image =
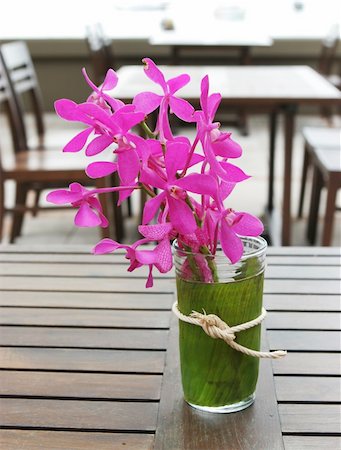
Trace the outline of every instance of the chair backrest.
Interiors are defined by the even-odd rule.
[[[36,73],[30,53],[26,43],[22,41],[14,41],[0,45],[0,52],[13,89],[18,109],[20,113],[20,118],[24,132],[25,140],[25,148],[28,148],[27,135],[25,124],[25,118],[24,97],[25,93],[29,97],[35,121],[38,136],[42,145],[45,131],[43,115],[43,106],[42,95]]]
[[[13,144],[13,148],[14,152],[18,152],[27,148],[25,147],[26,143],[26,139],[25,130],[21,118],[13,87],[10,81],[8,72],[4,63],[1,53],[0,54],[0,105],[3,106],[10,126],[11,133]]]
[[[86,26],[86,40],[90,58],[93,70],[95,80],[94,81],[98,84],[102,83],[106,73],[109,68],[114,68],[114,55],[112,49],[112,42],[105,34],[101,25],[102,24],[97,23],[97,24]]]
[[[318,71],[323,75],[330,75],[332,70],[333,62],[334,64],[336,52],[339,40],[339,26],[335,24],[330,30],[328,34],[322,42],[322,46],[320,55],[318,63]]]

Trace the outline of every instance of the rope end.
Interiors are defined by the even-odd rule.
[[[285,350],[276,350],[278,351],[271,352],[272,357],[275,358],[279,358],[277,359],[285,357],[287,355],[287,351]]]

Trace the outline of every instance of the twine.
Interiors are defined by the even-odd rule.
[[[235,342],[236,337],[235,333],[249,329],[260,324],[267,314],[265,308],[262,308],[262,312],[257,318],[245,323],[231,327],[216,315],[212,314],[201,313],[194,311],[188,317],[179,311],[177,301],[172,305],[172,310],[179,319],[183,321],[194,325],[201,326],[207,335],[214,339],[221,339],[225,342],[232,348],[246,355],[261,358],[267,358],[276,359],[284,357],[287,353],[286,351],[280,350],[269,352],[263,352],[250,349],[243,346]]]

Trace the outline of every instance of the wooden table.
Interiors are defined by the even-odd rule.
[[[223,49],[224,53],[231,50],[235,50],[239,53],[240,64],[246,65],[251,63],[251,49],[254,47],[268,47],[272,45],[272,39],[265,34],[248,32],[246,29],[242,29],[235,33],[235,31],[230,31],[227,23],[225,30],[218,32],[211,32],[207,30],[203,34],[202,30],[192,33],[175,30],[163,30],[151,36],[148,43],[154,46],[169,47],[171,50],[171,63],[176,65],[180,63],[182,52],[188,50],[199,52],[205,50],[219,50]]]
[[[284,117],[284,160],[283,165],[284,177],[282,201],[282,227],[280,236],[273,235],[273,244],[291,245],[291,183],[293,139],[295,126],[295,116],[299,107],[305,104],[319,106],[341,104],[341,93],[314,70],[307,66],[203,66],[199,67],[187,66],[160,66],[167,79],[182,73],[189,73],[191,77],[191,83],[181,90],[179,95],[197,105],[200,94],[200,82],[203,76],[208,74],[210,79],[210,92],[220,92],[222,96],[222,104],[233,107],[240,107],[257,112],[262,111],[270,111],[269,189],[268,193],[267,212],[272,215],[274,208],[273,198],[274,194],[274,164],[277,115],[280,111]],[[118,70],[119,83],[114,92],[115,97],[129,102],[139,91],[150,90],[157,91],[157,85],[153,84],[143,73],[143,66],[125,66]],[[268,224],[271,226],[271,216]]]
[[[2,246],[0,254],[0,303],[2,308],[0,335],[0,448],[5,450],[36,449],[166,449],[221,450],[333,449],[340,448],[340,366],[339,361],[340,337],[340,250],[333,248],[270,248],[266,276],[264,302],[268,310],[263,343],[271,349],[286,349],[290,352],[283,361],[262,361],[255,405],[242,412],[228,415],[198,413],[183,402],[179,376],[177,345],[177,322],[171,315],[170,309],[174,299],[174,282],[172,274],[157,277],[153,290],[145,290],[144,270],[128,274],[126,262],[121,254],[94,257],[86,247]]]

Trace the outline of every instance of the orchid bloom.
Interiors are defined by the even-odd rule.
[[[118,249],[126,249],[126,258],[130,261],[130,265],[127,271],[132,271],[144,265],[149,265],[149,273],[146,284],[146,287],[153,287],[153,278],[152,273],[153,267],[156,267],[160,273],[167,273],[172,267],[172,255],[169,237],[172,230],[172,225],[169,223],[139,226],[139,231],[145,237],[137,241],[132,245],[122,245],[117,242],[107,238],[102,240],[94,247],[93,252],[95,254],[101,254],[110,253]],[[138,246],[154,241],[158,241],[158,245],[152,250],[137,250]]]
[[[85,188],[79,183],[71,183],[68,190],[63,189],[50,192],[47,196],[47,201],[58,205],[70,203],[73,207],[79,208],[74,220],[75,225],[82,227],[91,227],[100,226],[104,228],[108,226],[108,219],[103,215],[101,203],[95,196],[95,193]]]
[[[189,83],[190,79],[189,75],[183,74],[166,81],[164,76],[161,71],[153,61],[147,57],[142,60],[145,65],[144,70],[148,78],[160,86],[163,91],[163,95],[159,95],[148,91],[137,94],[134,98],[133,103],[139,111],[143,111],[146,115],[154,111],[160,106],[159,120],[158,118],[157,129],[161,134],[162,141],[164,136],[169,139],[173,137],[169,127],[168,114],[168,106],[175,115],[186,122],[191,122],[193,119],[194,109],[192,105],[185,100],[175,96],[175,93]]]
[[[216,228],[217,236],[220,242],[222,249],[225,254],[233,264],[240,260],[243,253],[243,245],[239,236],[258,236],[262,233],[264,228],[262,222],[257,217],[245,212],[237,212],[230,208],[223,211],[208,212]]]
[[[231,134],[219,131],[220,123],[213,121],[217,110],[221,101],[221,95],[217,93],[209,95],[209,83],[208,76],[205,76],[201,83],[201,90],[200,103],[202,110],[195,113],[195,119],[197,122],[198,134],[197,139],[201,140],[205,155],[212,171],[219,177],[228,182],[239,182],[249,178],[242,170],[226,161],[229,158],[237,158],[241,156],[242,152],[241,146],[230,138]],[[222,157],[224,161],[219,161],[216,157]]]
[[[105,92],[112,91],[116,87],[118,80],[117,75],[113,69],[109,69],[102,84],[99,88],[91,81],[86,72],[85,68],[83,68],[82,71],[84,77],[87,83],[93,90],[92,94],[88,97],[87,101],[97,104],[104,109],[108,110],[112,109],[114,112],[124,106],[124,103],[120,100],[114,98]]]

